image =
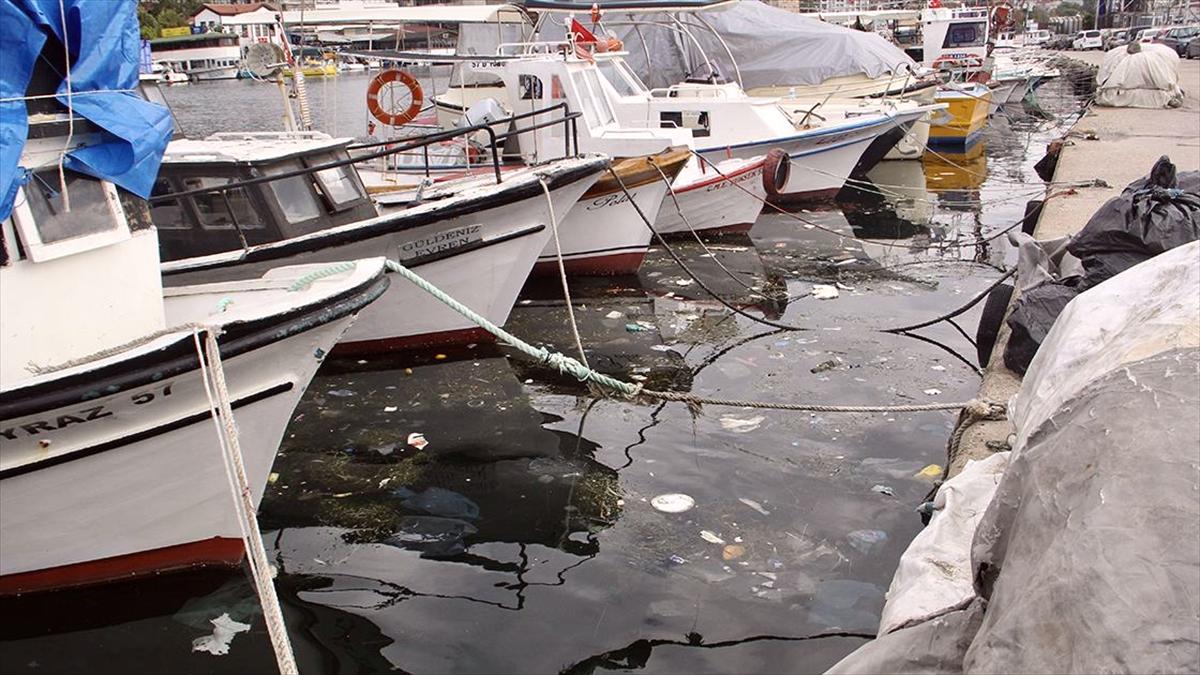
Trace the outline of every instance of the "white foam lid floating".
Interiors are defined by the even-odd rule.
[[[662,512],[671,513],[680,513],[691,509],[695,504],[694,499],[686,494],[676,493],[669,493],[656,496],[651,501],[651,505],[656,509]]]

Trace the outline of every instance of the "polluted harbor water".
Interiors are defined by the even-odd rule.
[[[434,351],[327,359],[297,407],[272,470],[258,519],[301,672],[594,672],[615,667],[700,672],[823,670],[874,634],[896,559],[921,526],[914,509],[934,485],[953,421],[952,412],[847,415],[592,399],[563,375],[501,347],[483,343]],[[910,336],[874,330],[914,323],[953,309],[990,285],[1013,261],[1000,244],[971,245],[975,238],[1019,220],[1037,182],[1033,167],[1075,107],[1072,93],[1051,82],[1043,98],[1062,107],[1050,121],[1021,112],[993,119],[977,155],[957,161],[885,164],[831,202],[808,205],[791,216],[766,211],[747,234],[669,244],[707,286],[744,312],[808,329],[794,333],[760,325],[711,300],[661,248],[653,246],[637,277],[571,280],[572,300],[588,364],[600,372],[655,389],[747,400],[869,404],[967,400],[975,394],[979,365],[972,337],[979,308]],[[78,672],[100,662],[113,672],[144,672],[152,662],[179,672],[271,672],[275,666],[252,583],[237,573],[204,573],[55,594],[53,611],[36,598],[5,599],[3,672]],[[557,281],[527,284],[505,328],[535,345],[573,354],[573,338]],[[235,125],[269,92],[238,81],[167,91],[182,124]],[[349,75],[329,84],[350,99],[367,78]]]
[[[350,2],[292,6],[198,4],[189,29],[156,6],[104,10],[101,0],[0,0],[31,36],[21,76],[0,73],[0,105],[21,104],[26,131],[2,121],[0,131],[24,138],[0,184],[2,286],[6,353],[0,359],[0,673],[381,673],[818,672],[868,663],[878,633],[909,626],[892,603],[898,588],[925,602],[902,557],[947,529],[945,514],[979,500],[978,486],[999,482],[1008,459],[964,466],[959,446],[1003,454],[1025,438],[968,436],[1012,413],[988,387],[1008,338],[997,335],[1017,279],[1018,241],[1048,208],[1104,181],[1051,177],[1092,103],[1096,75],[1085,63],[1033,47],[995,52],[987,32],[1007,35],[1007,16],[980,8],[928,8],[865,33],[747,0],[703,12],[687,47],[637,38],[620,6],[548,0],[512,5],[407,7]],[[865,67],[838,85],[754,54],[757,40],[788,46],[787,62],[815,64],[841,48]],[[62,307],[65,286],[82,293],[71,322],[31,321],[35,307]],[[1158,163],[1153,200],[1186,200],[1171,163]],[[81,34],[130,38],[86,42],[40,17],[79,18]],[[130,69],[139,15],[143,37],[140,86]],[[980,584],[955,570],[944,574],[969,596]]]

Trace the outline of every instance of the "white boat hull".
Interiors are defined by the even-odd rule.
[[[559,215],[558,232],[564,267],[569,275],[610,275],[635,274],[646,254],[652,235],[638,210],[648,218],[654,218],[663,203],[669,186],[660,180],[628,188],[632,201],[620,190],[582,198],[565,216]],[[539,274],[553,274],[558,272],[558,251],[552,238],[546,245],[539,258],[535,272]]]
[[[190,330],[103,360],[41,377],[5,392],[3,411],[22,411],[0,422],[0,593],[15,593],[85,584],[208,564],[236,564],[242,556],[241,532]],[[168,292],[165,302],[170,325],[193,319],[224,326],[229,332],[221,340],[225,374],[253,500],[260,501],[280,441],[295,406],[327,352],[352,322],[356,310],[382,292],[381,260],[341,276],[357,277],[353,285],[338,283],[336,292],[359,294],[336,307],[330,291],[322,291],[323,301],[302,311],[267,314],[268,323],[245,336],[219,318],[238,316],[238,306],[255,301],[254,293],[238,294],[228,286],[196,294],[197,286]],[[119,390],[115,394],[38,407],[48,385],[69,390]],[[121,380],[149,369],[167,376],[121,388]],[[218,314],[216,308],[221,297],[233,298],[229,314]],[[237,340],[252,340],[259,335],[258,347],[239,349]],[[329,287],[336,282],[325,280],[312,285]],[[196,316],[198,306],[213,315]]]
[[[722,172],[719,176],[711,167],[703,174],[689,172],[681,173],[672,186],[673,200],[670,195],[664,200],[655,222],[655,229],[662,234],[686,233],[690,231],[729,232],[749,230],[761,211],[767,195],[763,181],[763,160],[742,162],[736,167],[729,167],[730,162],[724,162],[716,168]]]
[[[333,244],[262,262],[244,262],[221,268],[173,273],[163,278],[169,284],[206,282],[282,264],[306,264],[380,256],[397,261],[497,325],[503,325],[538,257],[550,241],[550,210],[536,178],[531,174],[519,179],[533,182],[527,196],[490,208],[473,209],[461,216],[445,218],[414,227],[398,228],[373,236],[353,237],[354,225],[343,226],[343,243]],[[336,348],[339,353],[373,352],[446,344],[490,340],[492,336],[424,290],[398,278],[381,298],[366,309]],[[572,213],[575,204],[596,179],[594,173],[550,188],[554,212],[560,220]],[[478,182],[479,192],[486,193],[495,182],[490,173],[465,180]],[[392,209],[381,202],[380,211],[383,216],[410,209],[402,205]],[[434,193],[445,185],[426,191],[431,205],[440,204]],[[471,192],[457,188],[460,195]]]
[[[860,124],[850,124],[783,138],[770,138],[728,147],[708,147],[697,151],[713,162],[726,157],[747,158],[765,154],[774,147],[787,152],[792,161],[789,178],[779,196],[785,199],[816,199],[833,196],[840,190],[863,154],[877,137],[902,121],[891,117],[873,116]]]

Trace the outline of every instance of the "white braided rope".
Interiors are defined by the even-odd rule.
[[[256,511],[241,451],[238,431],[234,417],[215,331],[210,329],[204,331],[205,338],[202,350],[198,331],[193,334],[205,389],[214,423],[216,427],[223,460],[250,568],[280,672],[284,675],[298,675],[298,669],[275,588],[256,516]]]
[[[554,208],[550,192],[544,178],[539,175],[538,180],[543,190],[546,200],[556,252],[556,260],[570,324],[576,347],[578,351],[581,363],[586,367],[591,367],[588,363],[579,332],[569,288]]]

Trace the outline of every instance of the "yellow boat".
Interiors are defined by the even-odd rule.
[[[943,123],[931,125],[930,131],[929,146],[962,150],[971,146],[979,139],[987,122],[992,93],[987,86],[977,83],[966,83],[940,89],[935,96],[935,102],[947,104],[949,119]]]
[[[336,64],[332,62],[320,62],[311,61],[301,64],[301,71],[306,78],[319,77],[334,76],[338,74],[338,70]],[[283,70],[284,75],[289,78],[293,76],[292,68]]]

